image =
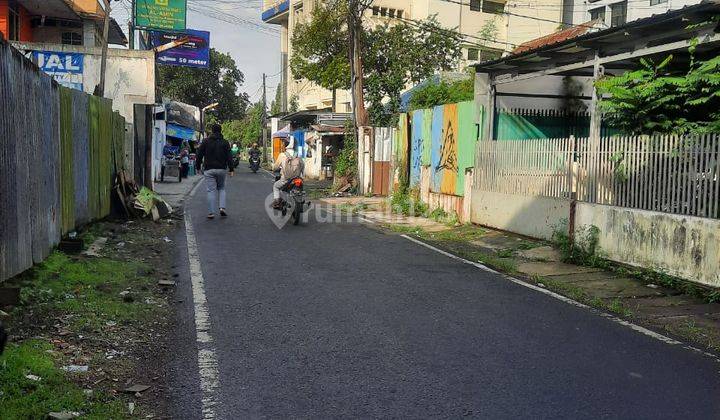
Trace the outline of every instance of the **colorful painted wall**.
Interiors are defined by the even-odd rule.
[[[411,119],[410,155],[409,159],[410,171],[410,187],[418,188],[421,178],[421,167],[430,167],[430,192],[460,196],[464,196],[465,176],[466,169],[473,167],[474,163],[475,147],[478,136],[477,114],[474,100],[461,103],[442,105],[433,108],[413,111]]]

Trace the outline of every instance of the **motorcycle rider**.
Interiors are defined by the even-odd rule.
[[[257,142],[253,143],[248,151],[248,153],[251,160],[254,157],[258,158],[260,156],[260,152]]]
[[[273,164],[273,171],[280,171],[280,179],[273,184],[273,197],[274,199],[271,205],[272,208],[277,209],[281,207],[281,190],[291,179],[304,176],[304,163],[302,159],[298,157],[296,157],[292,141],[287,143],[284,152],[279,154],[276,160]]]

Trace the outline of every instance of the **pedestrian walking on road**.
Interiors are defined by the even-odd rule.
[[[208,219],[213,219],[215,216],[215,211],[219,209],[219,214],[223,217],[227,217],[226,206],[226,191],[225,187],[226,173],[233,177],[234,171],[233,161],[229,143],[223,139],[220,126],[216,124],[211,126],[211,135],[200,145],[197,155],[197,167],[202,169],[207,189],[208,209]]]

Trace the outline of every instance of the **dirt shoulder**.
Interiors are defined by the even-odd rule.
[[[173,318],[173,251],[172,232],[180,226],[180,220],[169,219],[156,223],[145,220],[126,222],[101,222],[93,224],[80,234],[87,247],[93,244],[91,255],[83,254],[71,255],[56,251],[45,262],[2,285],[22,288],[20,305],[3,309],[11,315],[4,322],[12,339],[0,359],[0,409],[3,419],[45,418],[51,413],[97,419],[134,418],[167,418],[166,388],[164,362],[167,352],[168,335]]]

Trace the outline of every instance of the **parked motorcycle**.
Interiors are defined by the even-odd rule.
[[[298,225],[306,206],[310,207],[310,202],[306,200],[306,194],[304,190],[304,182],[302,178],[296,177],[288,181],[281,189],[289,198],[289,200],[281,199],[280,207],[278,209],[284,217],[288,211],[292,211],[291,215],[294,225]],[[280,176],[276,176],[276,180],[279,180]]]
[[[259,170],[260,166],[260,160],[259,156],[253,155],[251,155],[249,161],[249,165],[251,170],[255,173]]]

